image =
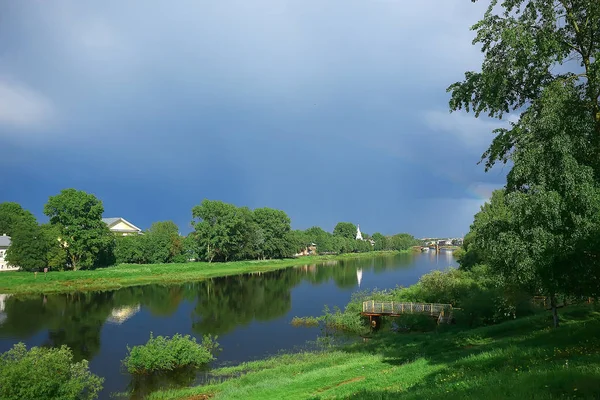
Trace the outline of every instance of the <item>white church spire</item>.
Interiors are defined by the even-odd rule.
[[[363,240],[363,239],[360,229],[360,225],[357,226],[356,240]]]

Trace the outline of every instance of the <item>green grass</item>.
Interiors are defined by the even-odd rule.
[[[387,254],[395,254],[399,252],[370,252],[363,253],[321,256],[310,256],[293,259],[257,261],[243,261],[223,263],[214,263],[200,262],[177,264],[123,264],[116,266],[87,271],[63,271],[49,272],[46,277],[43,273],[38,273],[36,277],[32,272],[2,272],[0,282],[0,293],[13,294],[56,293],[79,291],[110,290],[124,287],[157,283],[171,284],[202,280],[209,278],[255,272],[264,272],[299,265],[312,264],[332,260],[337,260],[362,257],[371,257]]]
[[[383,334],[343,349],[285,355],[213,371],[216,376],[240,376],[212,385],[153,393],[150,399],[199,399],[207,395],[219,399],[437,399],[598,399],[600,395],[600,313],[590,306],[568,308],[561,314],[562,326],[557,329],[550,328],[551,316],[545,312],[534,316],[507,322],[494,326],[464,331],[453,330],[424,334]]]

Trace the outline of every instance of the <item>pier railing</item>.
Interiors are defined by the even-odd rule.
[[[452,313],[452,305],[448,304],[430,303],[397,302],[376,302],[372,300],[363,302],[363,313],[379,315],[397,315],[409,313],[414,313],[429,314],[433,316],[437,316]]]

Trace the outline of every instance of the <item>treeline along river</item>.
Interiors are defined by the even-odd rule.
[[[77,359],[88,359],[93,372],[106,378],[101,398],[109,398],[112,393],[136,389],[137,397],[168,382],[172,384],[190,384],[202,379],[204,373],[187,372],[174,377],[140,381],[136,381],[122,371],[120,362],[126,355],[127,347],[145,343],[152,331],[154,335],[190,334],[200,338],[204,334],[218,335],[222,350],[213,366],[227,365],[266,357],[281,350],[291,350],[317,338],[319,328],[295,328],[289,324],[293,316],[319,316],[325,306],[344,308],[354,291],[391,288],[397,285],[407,286],[416,283],[421,275],[435,269],[444,269],[455,264],[451,252],[401,254],[334,261],[322,264],[306,265],[265,273],[239,275],[174,286],[152,285],[125,288],[113,291],[30,296],[0,295],[0,353],[7,350],[20,340],[28,346],[43,345],[55,346],[68,345],[73,351]]]

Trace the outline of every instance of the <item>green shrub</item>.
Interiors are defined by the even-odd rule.
[[[18,343],[10,350],[0,355],[0,399],[6,400],[13,399],[17,400],[26,399],[59,399],[64,400],[95,399],[102,388],[103,379],[91,373],[88,368],[88,363],[85,359],[74,364],[72,351],[66,346],[58,348],[51,348],[33,347],[28,351],[24,343]]]
[[[212,353],[217,350],[219,345],[216,341],[217,337],[213,337],[209,335],[204,336],[202,343],[198,344],[195,338],[188,335],[184,336],[177,334],[171,338],[160,336],[154,337],[151,332],[150,338],[146,344],[137,346],[131,348],[127,347],[128,354],[123,362],[129,373],[136,374],[147,374],[160,371],[171,371],[178,368],[187,367],[199,367],[215,359]]]
[[[336,331],[360,334],[365,334],[369,332],[370,328],[369,326],[365,324],[365,320],[357,313],[347,310],[342,312],[339,308],[335,307],[333,312],[330,312],[329,308],[326,306],[324,310],[324,314],[321,318],[324,322],[326,328]]]
[[[319,319],[315,317],[293,317],[291,324],[292,326],[299,327],[303,326],[304,327],[314,327],[319,326]]]
[[[404,314],[397,318],[395,322],[398,326],[400,331],[421,332],[426,332],[431,331],[436,329],[437,323],[437,319],[432,317],[428,315],[418,314]]]

